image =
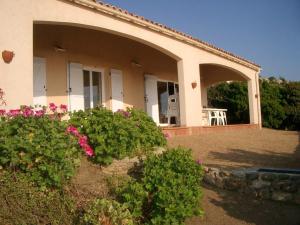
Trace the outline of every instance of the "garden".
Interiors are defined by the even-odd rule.
[[[165,150],[160,154],[155,153],[158,146],[166,148],[166,138],[150,117],[140,110],[134,109],[120,110],[116,112],[100,107],[84,111],[68,113],[66,105],[56,105],[52,103],[47,107],[35,107],[23,106],[19,109],[0,112],[0,224],[68,224],[91,225],[97,224],[114,225],[149,224],[184,224],[186,219],[195,215],[202,215],[201,204],[201,181],[203,174],[203,166],[192,158],[190,150],[179,147]],[[126,173],[106,176],[101,185],[105,186],[108,190],[105,195],[91,195],[87,193],[79,194],[75,190],[73,181],[76,177],[83,164],[93,165],[99,173],[113,163],[137,156],[138,160]],[[89,179],[96,179],[95,174],[89,173]],[[70,118],[65,121],[66,113]]]

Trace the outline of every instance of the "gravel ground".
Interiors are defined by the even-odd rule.
[[[281,131],[266,129],[260,130],[250,130],[223,132],[212,134],[205,134],[197,136],[181,137],[174,137],[169,140],[169,146],[174,147],[179,145],[191,148],[195,159],[202,159],[205,165],[210,166],[228,169],[235,169],[245,167],[251,167],[300,168],[300,132]],[[300,206],[291,204],[269,201],[256,200],[250,197],[237,193],[216,189],[208,186],[204,186],[203,207],[205,214],[203,218],[193,218],[186,222],[187,225],[283,225],[300,225]]]

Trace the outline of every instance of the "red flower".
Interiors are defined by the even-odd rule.
[[[2,110],[1,108],[0,112],[0,116],[4,116],[6,112],[6,110]]]

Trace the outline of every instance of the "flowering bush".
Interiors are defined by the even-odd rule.
[[[143,162],[142,169],[142,177],[136,180],[132,180],[117,190],[119,200],[126,206],[128,206],[132,214],[138,217],[143,224],[159,225],[164,224],[184,224],[185,219],[194,215],[198,215],[202,212],[199,208],[202,193],[200,187],[203,174],[203,169],[200,162],[195,162],[191,155],[191,151],[181,148],[168,150],[161,155],[152,155]]]
[[[79,111],[71,114],[70,124],[78,128],[80,132],[86,134],[89,139],[89,143],[94,150],[95,155],[93,159],[94,162],[107,165],[111,163],[114,158],[120,159],[126,156],[130,156],[140,150],[157,146],[162,146],[166,144],[166,141],[161,131],[156,125],[151,118],[147,116],[144,112],[133,109],[128,109],[127,111],[121,110],[114,113],[107,109],[100,107],[84,111]]]
[[[85,136],[80,134],[77,128],[73,126],[68,126],[67,128],[67,132],[73,135],[78,138],[78,143],[83,150],[85,151],[86,155],[90,157],[94,155],[94,152],[90,145],[88,143],[88,138]]]
[[[64,107],[54,108],[50,108],[52,114],[46,115],[46,108],[36,109],[26,106],[16,110],[11,110],[7,112],[1,111],[0,132],[0,169],[13,170],[24,172],[30,176],[31,180],[40,186],[44,187],[51,186],[59,187],[73,176],[76,166],[79,162],[80,152],[77,137],[70,135],[67,129],[67,123],[64,121],[60,121],[61,116],[65,113]]]

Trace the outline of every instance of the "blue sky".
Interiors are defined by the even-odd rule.
[[[289,80],[300,80],[300,0],[103,0],[106,2],[120,7],[147,18],[166,25],[201,39],[233,53],[255,62],[263,67],[262,76],[282,76]]]

